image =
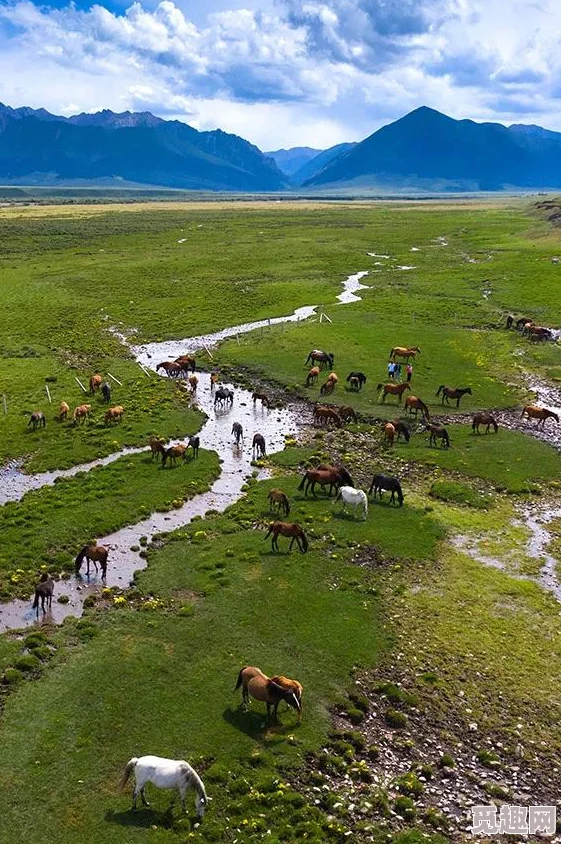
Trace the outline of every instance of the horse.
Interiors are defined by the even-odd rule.
[[[233,404],[234,395],[233,391],[227,388],[221,387],[216,390],[214,398],[214,406],[216,407],[217,404],[223,405],[225,403],[229,403],[231,407]]]
[[[124,412],[124,408],[121,406],[115,406],[108,409],[105,414],[104,421],[106,425],[112,422],[122,422],[122,416]]]
[[[304,490],[305,497],[310,489],[315,498],[315,486],[317,484],[323,488],[329,485],[328,495],[332,493],[333,488],[337,489],[342,485],[354,487],[353,481],[350,475],[346,469],[342,467],[319,467],[316,469],[308,469],[305,473],[297,489]]]
[[[397,419],[392,421],[392,425],[394,426],[397,437],[398,442],[402,434],[406,442],[409,442],[411,435],[410,430],[406,423],[401,420]]]
[[[46,428],[46,419],[44,413],[41,411],[34,411],[30,416],[29,422],[27,427],[31,426],[34,431],[39,427]]]
[[[276,678],[269,678],[258,668],[254,666],[245,666],[239,672],[234,692],[242,686],[242,705],[247,708],[251,697],[258,701],[265,702],[267,707],[267,714],[269,718],[272,708],[274,717],[277,717],[278,704],[283,700],[291,707],[297,711],[299,716],[298,721],[300,723],[302,715],[301,697],[302,687],[297,681],[293,681],[280,675]],[[295,688],[292,684],[297,684]]]
[[[266,457],[266,447],[265,440],[262,434],[256,432],[253,437],[252,448],[253,456],[258,458]]]
[[[185,459],[185,456],[187,447],[183,444],[177,444],[171,446],[166,450],[162,457],[162,468],[164,468],[168,458],[170,462],[170,469],[173,465],[175,466],[178,457]]]
[[[330,368],[332,368],[334,364],[334,355],[331,353],[327,353],[321,350],[312,350],[309,354],[306,360],[304,366],[309,364],[313,367],[316,361],[318,361],[321,369],[321,364],[323,363],[327,366],[328,363]]]
[[[349,373],[346,379],[352,389],[361,390],[363,385],[367,382],[367,376],[363,372],[359,371],[353,371]]]
[[[316,405],[314,408],[314,423],[322,425],[332,421],[336,427],[341,427],[342,421],[337,411],[333,408],[321,405]]]
[[[444,385],[440,385],[435,395],[436,398],[442,391],[442,403],[443,405],[445,400],[448,405],[450,403],[449,399],[456,399],[456,407],[458,408],[462,396],[467,394],[472,395],[472,391],[470,387],[461,389],[459,388],[451,388]]]
[[[273,550],[278,550],[278,535],[291,537],[291,541],[289,547],[290,552],[295,540],[299,549],[303,553],[307,552],[309,545],[307,538],[303,530],[298,524],[279,521],[270,523],[267,533],[264,538],[265,540],[272,534],[271,546]]]
[[[199,380],[198,376],[194,374],[192,374],[188,379],[188,381],[190,388],[193,393],[196,392]]]
[[[231,434],[234,434],[236,446],[240,446],[240,442],[243,443],[243,428],[240,422],[234,422],[232,428]]]
[[[157,461],[159,457],[164,455],[166,450],[165,445],[165,439],[154,436],[151,436],[149,442],[151,453],[151,461],[155,457]]]
[[[103,382],[101,386],[102,399],[105,403],[109,404],[111,400],[111,386],[107,382]]]
[[[103,380],[100,374],[96,373],[90,377],[89,384],[89,390],[91,395],[94,395],[96,391],[100,388]]]
[[[317,366],[313,366],[309,371],[307,375],[306,382],[306,386],[309,387],[316,382],[320,372],[320,368]]]
[[[215,370],[213,370],[210,375],[210,384],[211,392],[214,390],[215,386],[218,382],[220,377],[220,375],[219,371]]]
[[[375,474],[369,489],[368,494],[374,493],[374,499],[377,492],[381,501],[383,490],[391,491],[390,504],[395,503],[397,494],[397,502],[400,507],[403,505],[403,492],[399,481],[396,477],[387,476],[383,474]]]
[[[338,409],[338,414],[340,418],[344,423],[350,420],[357,423],[358,419],[357,414],[353,408],[349,406],[340,406]]]
[[[404,357],[408,362],[410,358],[415,358],[418,353],[419,355],[421,351],[419,347],[395,347],[390,350],[390,354],[389,356],[391,360],[395,360],[396,357]]]
[[[384,438],[387,443],[392,448],[396,434],[396,429],[393,423],[389,422],[383,426],[383,430]]]
[[[428,423],[430,417],[428,407],[423,403],[421,399],[415,396],[408,396],[405,401],[405,412],[409,412],[412,413],[415,409],[415,418],[417,418],[418,412],[420,409],[422,413],[424,418]]]
[[[36,584],[35,589],[34,600],[32,608],[36,610],[36,615],[39,616],[39,601],[41,601],[41,609],[45,614],[45,604],[47,604],[47,608],[51,610],[54,587],[54,581],[50,575],[44,572],[41,576],[40,581]]]
[[[189,763],[183,760],[173,760],[151,755],[137,758],[133,757],[127,762],[119,786],[123,789],[133,771],[135,776],[135,784],[132,797],[132,810],[136,809],[138,793],[144,806],[150,806],[144,794],[145,786],[149,782],[161,789],[178,789],[183,811],[186,811],[185,802],[186,791],[191,788],[196,794],[196,800],[195,805],[198,818],[202,821],[208,798],[203,781]],[[174,792],[171,805],[176,801]]]
[[[514,318],[512,315],[508,315],[506,319],[506,327],[509,331],[512,327],[514,322]]]
[[[551,340],[553,336],[551,330],[542,326],[526,325],[524,327],[523,334],[529,338],[530,340],[541,341]]]
[[[524,407],[521,414],[521,419],[526,414],[529,418],[538,419],[537,427],[543,427],[546,419],[553,418],[558,424],[559,418],[558,414],[550,410],[536,406],[529,405]]]
[[[398,403],[400,405],[403,394],[407,389],[411,390],[411,386],[409,382],[396,384],[392,383],[380,384],[377,385],[377,391],[382,391],[382,403],[384,402],[386,395],[398,395]]]
[[[190,436],[186,447],[186,451],[184,455],[184,459],[186,459],[186,455],[187,449],[192,448],[193,459],[199,458],[198,456],[200,445],[200,436]]]
[[[74,409],[73,416],[74,424],[77,425],[80,419],[81,420],[85,421],[89,415],[91,408],[91,404],[85,404],[78,406]]]
[[[320,388],[320,394],[323,395],[329,394],[333,392],[335,387],[335,383],[332,379],[328,378],[322,385]]]
[[[196,364],[195,357],[188,355],[183,355],[178,357],[173,361],[181,366],[182,371],[188,372],[190,369],[193,374],[196,368]]]
[[[498,425],[495,419],[491,414],[487,413],[478,413],[474,415],[472,423],[472,431],[478,434],[480,433],[479,428],[480,425],[486,425],[486,435],[492,425],[496,434],[498,430]]]
[[[85,557],[87,564],[87,569],[86,573],[89,578],[90,572],[90,562],[93,562],[97,574],[97,563],[99,562],[102,574],[102,579],[105,580],[106,576],[107,566],[108,550],[106,547],[95,544],[91,544],[83,547],[76,557],[75,564],[75,574],[79,574],[82,562]]]
[[[364,520],[366,520],[368,512],[368,502],[366,493],[363,490],[357,489],[351,486],[341,486],[338,490],[335,501],[342,500],[343,503],[342,512],[345,512],[347,503],[348,504],[354,507],[354,513],[355,517],[359,507],[362,508],[363,516]]]
[[[174,361],[163,361],[156,365],[156,373],[159,369],[163,369],[166,373],[168,377],[178,377],[183,370],[181,365]]]
[[[442,444],[445,448],[450,446],[450,439],[447,430],[442,426],[436,424],[428,423],[425,426],[424,430],[430,432],[429,441],[429,445],[437,446],[437,439],[441,439]]]
[[[70,409],[69,404],[65,401],[61,401],[59,407],[59,412],[58,419],[61,421],[66,421],[68,413]]]
[[[263,407],[269,409],[271,404],[269,397],[265,393],[259,392],[253,392],[252,397],[253,405],[255,405],[257,400],[261,401]]]
[[[282,509],[286,517],[290,511],[290,506],[288,496],[281,490],[277,488],[272,488],[268,494],[268,500],[272,510],[275,504],[278,514]]]
[[[520,318],[516,321],[515,326],[516,330],[521,331],[522,331],[525,325],[529,323],[529,324],[533,325],[534,324],[531,318],[523,317],[521,318]]]

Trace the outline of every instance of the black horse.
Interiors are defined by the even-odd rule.
[[[351,371],[345,380],[354,388],[357,384],[356,389],[360,390],[367,380],[367,376],[363,372],[359,371]]]
[[[240,442],[243,443],[243,428],[240,422],[234,422],[232,428],[231,434],[233,434],[235,438],[236,446],[240,446]]]
[[[104,382],[101,387],[102,398],[104,402],[109,403],[111,402],[111,386],[106,382]]]
[[[191,447],[192,449],[193,458],[197,458],[199,450],[200,444],[200,440],[199,436],[190,436],[186,447],[187,449]]]
[[[390,504],[395,503],[396,497],[400,508],[403,504],[403,492],[399,480],[394,477],[386,476],[382,474],[375,474],[372,481],[368,494],[374,493],[375,498],[377,491],[381,500],[382,496],[382,491],[385,490],[391,491]]]
[[[232,406],[234,398],[234,394],[232,390],[222,387],[216,390],[214,398],[214,407],[218,404],[222,405],[226,403]]]
[[[253,456],[258,458],[266,456],[266,444],[263,435],[259,433],[255,433],[253,438],[252,445]]]

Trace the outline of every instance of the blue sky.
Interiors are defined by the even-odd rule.
[[[265,0],[141,0],[113,0],[92,5],[83,0],[34,3],[29,0],[0,0],[0,101],[13,107],[26,105],[65,115],[100,109],[150,111],[166,119],[179,119],[199,129],[219,128],[239,134],[265,150],[304,145],[321,149],[345,141],[358,140],[420,105],[428,105],[455,117],[511,123],[536,123],[561,132],[561,2],[557,0]]]

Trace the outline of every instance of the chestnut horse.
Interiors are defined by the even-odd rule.
[[[412,388],[409,382],[405,382],[397,384],[393,383],[379,384],[377,386],[377,391],[383,391],[381,401],[384,402],[386,395],[398,395],[398,404],[401,404],[401,399],[405,390]]]
[[[163,369],[166,373],[168,377],[176,377],[180,375],[183,370],[182,365],[174,361],[164,361],[156,365],[156,373],[159,369]]]
[[[396,357],[404,357],[408,362],[410,358],[415,358],[415,356],[421,352],[420,347],[393,347],[390,352],[390,359],[395,360]]]
[[[387,422],[383,428],[384,438],[387,443],[392,448],[396,434],[396,429],[393,423]]]
[[[124,408],[121,406],[114,406],[106,411],[104,420],[106,425],[113,422],[122,422],[122,416],[124,412]]]
[[[188,355],[183,355],[176,358],[174,362],[180,365],[182,371],[188,372],[190,369],[193,374],[196,368],[195,363],[195,357]]]
[[[495,419],[490,413],[483,413],[478,413],[473,417],[472,426],[472,430],[478,434],[480,433],[479,429],[480,425],[486,425],[486,435],[492,425],[496,434],[498,430],[498,425]]]
[[[289,547],[290,552],[294,542],[296,540],[299,550],[303,553],[307,552],[309,544],[304,532],[298,524],[279,521],[275,521],[269,525],[268,531],[264,538],[267,539],[272,533],[272,550],[278,550],[278,536],[280,535],[292,538]]]
[[[342,421],[337,411],[333,408],[320,405],[316,405],[314,408],[314,423],[322,425],[332,421],[336,427],[341,427]]]
[[[423,403],[421,399],[415,396],[408,396],[405,401],[405,412],[409,412],[412,413],[415,409],[415,418],[417,418],[418,412],[420,409],[422,413],[425,420],[428,421],[430,418],[428,407]]]
[[[149,440],[149,444],[151,452],[151,461],[155,457],[157,461],[159,457],[165,455],[166,448],[165,447],[166,440],[163,438],[152,436]]]
[[[99,562],[102,574],[102,579],[106,578],[108,551],[106,547],[94,544],[84,546],[78,554],[75,561],[75,572],[78,576],[82,562],[85,557],[87,564],[87,575],[89,578],[90,572],[90,562],[93,562],[97,573],[97,563]]]
[[[95,374],[90,377],[89,386],[91,395],[95,394],[95,393],[101,386],[103,380],[101,374]]]
[[[328,496],[331,494],[333,489],[337,489],[342,485],[354,487],[354,483],[350,475],[346,469],[342,467],[319,467],[316,469],[308,469],[305,473],[297,489],[304,492],[306,497],[310,488],[312,493],[315,497],[315,486],[317,484],[323,488],[329,486]]]
[[[526,414],[529,418],[538,419],[537,427],[543,427],[546,419],[553,418],[558,424],[559,418],[558,414],[550,410],[536,406],[528,405],[523,408],[521,416],[522,418]]]
[[[250,698],[266,703],[267,709],[267,716],[269,716],[272,708],[274,717],[277,717],[278,704],[283,700],[298,712],[299,716],[298,720],[300,723],[302,710],[301,703],[302,686],[297,682],[280,675],[274,678],[269,678],[258,668],[254,666],[246,666],[240,670],[234,692],[242,686],[242,704],[247,708]]]
[[[450,439],[447,430],[442,426],[436,425],[438,424],[427,423],[424,430],[430,432],[429,441],[429,445],[437,446],[437,439],[441,439],[442,444],[445,448],[450,446]]]
[[[315,383],[320,373],[320,368],[317,366],[313,366],[309,371],[306,380],[306,386],[308,387]]]
[[[188,447],[182,444],[178,444],[169,447],[165,452],[162,457],[162,468],[164,468],[168,458],[170,462],[170,468],[175,465],[178,457],[185,459],[186,451]]]
[[[442,391],[442,405],[445,401],[449,404],[449,399],[453,399],[456,400],[456,407],[458,408],[462,396],[466,394],[472,395],[472,391],[470,387],[461,389],[459,388],[451,388],[444,385],[440,385],[435,395],[436,398]]]
[[[289,499],[286,494],[281,490],[277,488],[272,488],[268,494],[268,500],[272,510],[275,504],[277,512],[284,511],[285,516],[289,515],[290,509]]]
[[[74,424],[77,425],[80,419],[85,421],[89,415],[91,408],[91,404],[84,404],[75,408],[73,415]]]

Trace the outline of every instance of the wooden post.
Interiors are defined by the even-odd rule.
[[[48,399],[50,404],[52,404],[52,399],[50,393],[49,388],[47,384],[45,384],[45,388]]]
[[[4,414],[7,414],[7,402],[6,395],[4,394],[2,394],[2,398]]]
[[[144,364],[139,363],[139,366],[143,372],[147,377],[151,377],[150,372],[142,365]]]
[[[85,387],[79,379],[75,376],[75,379],[85,394],[87,391]]]
[[[214,360],[212,353],[210,351],[209,347],[205,344],[204,343],[204,348],[208,355],[211,360]],[[239,343],[239,338],[238,341]]]
[[[115,382],[120,386],[122,386],[122,382],[121,382],[116,378],[109,372],[106,374]]]

